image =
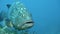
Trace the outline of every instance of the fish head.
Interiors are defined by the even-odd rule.
[[[10,11],[9,15],[10,13],[10,17],[9,17],[13,24],[13,26],[15,29],[22,30],[28,29],[32,27],[34,23],[30,12],[28,12],[28,11],[24,6],[24,5],[19,2],[15,2],[14,5],[13,3],[9,10]]]

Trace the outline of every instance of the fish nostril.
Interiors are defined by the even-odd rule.
[[[25,22],[28,23],[34,23],[32,22]]]

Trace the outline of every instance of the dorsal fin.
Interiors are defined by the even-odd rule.
[[[11,4],[10,4],[5,5],[9,8],[8,9],[10,8]]]

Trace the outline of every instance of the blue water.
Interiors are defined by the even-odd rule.
[[[37,33],[38,34],[60,34],[60,0],[20,0],[20,2],[22,2],[29,10],[32,14],[32,17],[34,21],[34,25],[30,30],[31,34],[33,33],[31,32],[35,32],[35,34]],[[3,11],[1,10],[6,11],[9,9],[6,7],[6,4],[11,4],[16,1],[12,0],[0,0],[0,11]]]

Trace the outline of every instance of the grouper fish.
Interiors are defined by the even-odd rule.
[[[7,15],[9,17],[5,17],[5,19],[1,18],[6,21],[5,22],[5,23],[7,27],[13,27],[18,30],[23,30],[31,28],[34,24],[31,13],[30,13],[24,5],[20,2],[16,2],[12,3],[11,5],[9,4],[7,4],[8,10],[9,8]],[[4,16],[4,15],[3,14],[3,16]]]

